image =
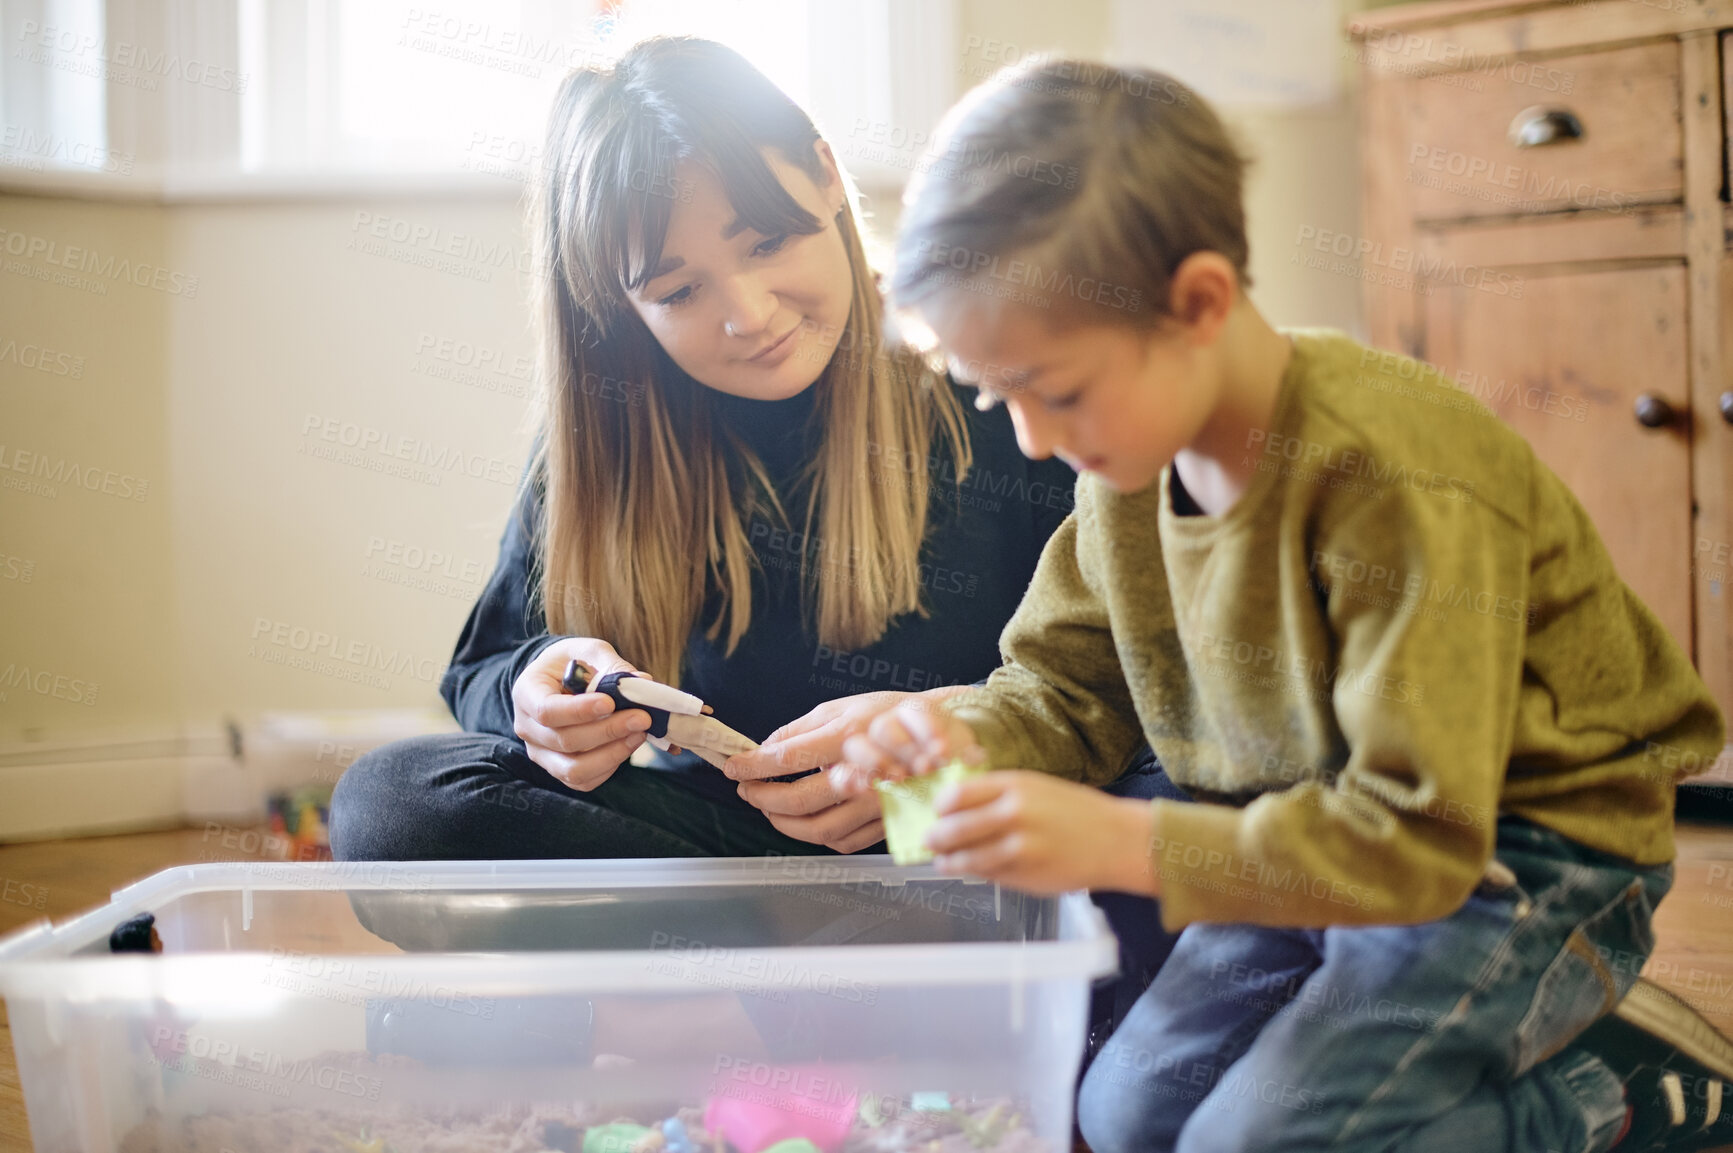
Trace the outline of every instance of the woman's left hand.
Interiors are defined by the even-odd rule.
[[[1115,890],[1159,897],[1159,879],[1152,866],[1153,815],[1149,802],[1112,797],[1090,787],[1028,770],[995,771],[945,787],[934,800],[939,818],[925,838],[936,854],[934,863],[940,872],[978,876],[1036,894],[1054,894],[1078,889]]]
[[[825,772],[816,772],[793,782],[747,781],[738,785],[739,796],[765,813],[772,826],[785,835],[806,842],[825,846],[839,853],[854,853],[882,841],[885,835],[878,796],[870,793],[844,798],[838,796]]]
[[[938,700],[965,690],[969,686],[946,686],[917,693],[882,691],[834,699],[776,730],[758,749],[728,759],[723,773],[740,782],[739,796],[764,812],[774,827],[786,835],[844,853],[857,852],[881,841],[885,837],[878,794],[856,790],[847,795],[838,792],[828,772],[818,772],[793,782],[768,781],[764,778],[829,767],[843,760],[842,744],[852,736],[864,734],[878,717],[913,699]]]

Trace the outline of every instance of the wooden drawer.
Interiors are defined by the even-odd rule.
[[[1680,59],[1678,41],[1667,40],[1607,51],[1535,60],[1498,59],[1479,62],[1464,70],[1404,80],[1400,86],[1404,135],[1404,177],[1416,220],[1441,221],[1586,209],[1618,211],[1637,205],[1680,202],[1683,183]],[[1581,126],[1581,136],[1520,148],[1511,139],[1512,123],[1530,109],[1568,111]]]

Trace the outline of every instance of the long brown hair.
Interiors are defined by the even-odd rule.
[[[753,554],[745,526],[766,496],[771,514],[788,522],[760,461],[715,415],[711,391],[679,369],[632,309],[626,294],[658,264],[679,185],[675,167],[688,160],[714,170],[741,222],[764,235],[819,233],[824,225],[789,195],[759,151],[767,147],[819,180],[818,132],[805,112],[737,53],[717,43],[691,38],[654,38],[635,45],[612,68],[585,68],[566,77],[556,98],[533,200],[540,388],[538,449],[528,475],[545,486],[535,578],[549,632],[606,639],[631,663],[668,683],[679,683],[685,649],[712,582],[720,598],[705,633],[731,653],[750,624]],[[959,399],[916,353],[887,345],[882,332],[883,304],[858,231],[851,187],[836,221],[853,271],[853,303],[836,352],[812,386],[824,444],[809,469],[803,532],[822,546],[818,560],[802,550],[803,609],[818,643],[848,651],[877,641],[895,615],[925,613],[918,567],[930,494],[925,463],[941,428],[962,476],[972,456]],[[890,479],[872,467],[879,456],[923,464]],[[744,467],[730,470],[727,448]]]

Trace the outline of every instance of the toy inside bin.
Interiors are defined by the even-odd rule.
[[[1037,898],[873,857],[546,862],[322,863],[237,862],[177,867],[117,893],[110,905],[59,926],[40,926],[0,941],[0,976],[36,1149],[58,1153],[252,1147],[247,1133],[327,1149],[515,1148],[599,1153],[605,1149],[818,1153],[937,1148],[983,1153],[1065,1153],[1092,979],[1113,969],[1116,947],[1101,915],[1083,894]],[[107,941],[115,927],[142,912],[154,915],[164,952],[114,956]]]

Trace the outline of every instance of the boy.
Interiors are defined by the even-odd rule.
[[[979,691],[883,715],[845,745],[838,786],[929,770],[954,755],[1006,768],[952,788],[929,840],[941,867],[1039,891],[1105,887],[1157,896],[1178,947],[1084,1079],[1078,1119],[1094,1151],[1162,1149],[1569,1150],[1688,1148],[1730,1139],[1719,1116],[1723,1066],[1581,1035],[1625,996],[1654,944],[1649,919],[1671,881],[1674,764],[1714,761],[1724,722],[1685,654],[1621,581],[1583,509],[1520,437],[1429,370],[1328,332],[1277,332],[1248,301],[1240,158],[1213,112],[1163,75],[1052,61],[1029,64],[976,91],[946,120],[941,151],[962,167],[920,177],[903,212],[894,293],[943,343],[957,374],[1009,404],[1024,453],[1060,456],[1080,470],[1075,513],[1052,539],[1000,646],[1005,662]],[[1203,804],[1123,801],[1080,786],[1114,778],[1145,738],[1173,779]],[[1029,179],[1037,171],[1078,172],[1070,183]]]

